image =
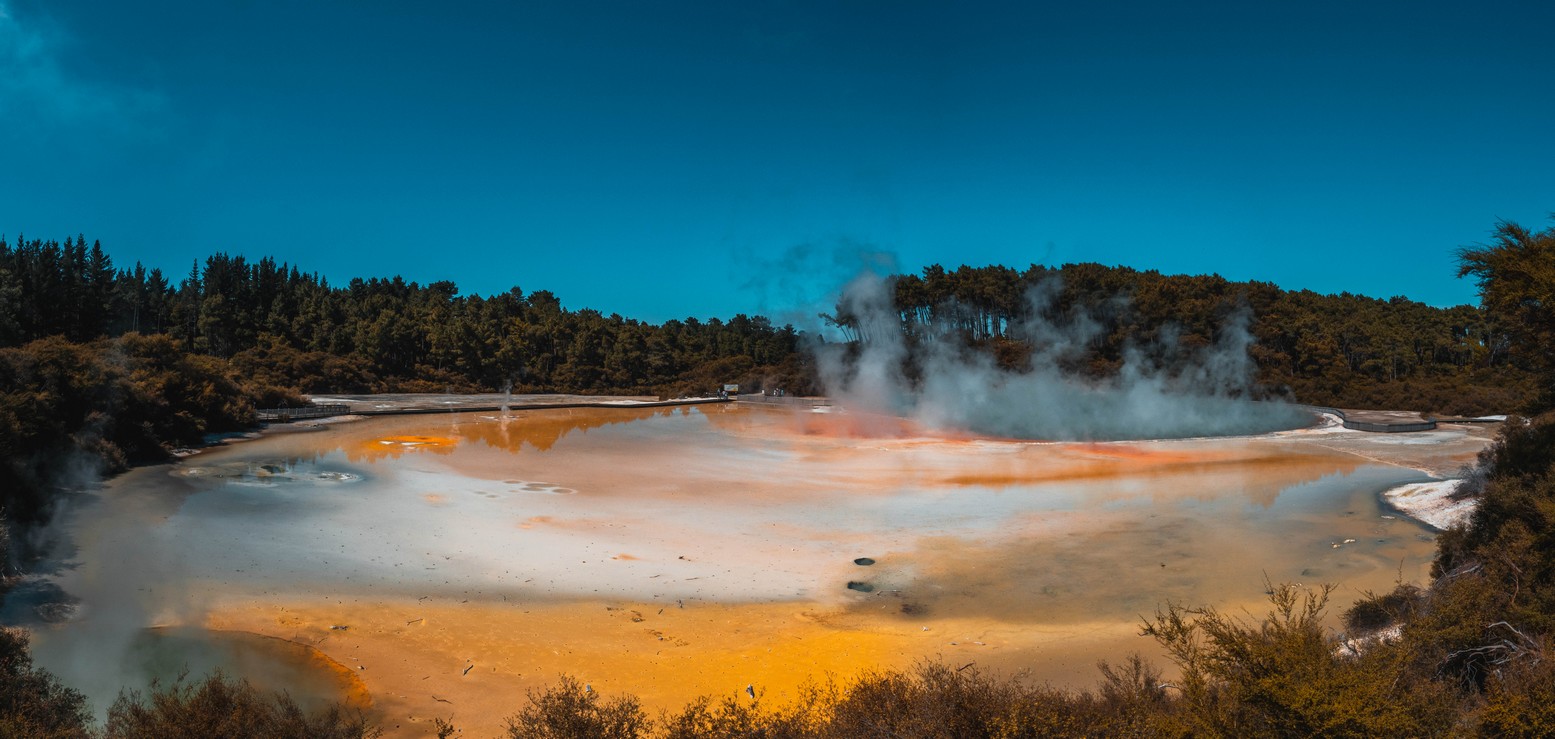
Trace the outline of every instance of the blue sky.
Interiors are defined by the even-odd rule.
[[[915,3],[911,2],[483,3],[0,0],[0,233],[100,239],[123,267],[137,260],[177,275],[213,251],[280,258],[331,279],[398,274],[417,281],[454,280],[465,293],[550,289],[566,304],[652,320],[758,312],[779,316],[841,284],[856,252],[889,252],[899,267],[1088,262],[1277,282],[1282,287],[1407,297],[1442,306],[1475,301],[1471,283],[1453,278],[1453,249],[1485,239],[1498,218],[1543,227],[1555,205],[1555,59],[1547,51],[1555,3]]]

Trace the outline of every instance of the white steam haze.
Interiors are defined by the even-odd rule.
[[[1036,285],[1026,293],[1030,318],[1008,327],[1006,334],[1030,344],[1029,368],[1020,372],[999,367],[987,351],[965,351],[954,326],[936,324],[919,333],[914,342],[893,302],[894,286],[889,279],[867,271],[848,283],[837,303],[839,319],[846,316],[858,345],[829,343],[816,346],[817,367],[826,392],[846,409],[905,416],[933,428],[1015,438],[1053,440],[1106,440],[1245,435],[1299,427],[1311,421],[1310,414],[1288,403],[1254,400],[1255,367],[1248,351],[1254,341],[1249,329],[1250,311],[1236,310],[1218,329],[1214,344],[1192,353],[1181,349],[1170,332],[1163,332],[1152,345],[1126,347],[1118,373],[1101,380],[1066,370],[1105,334],[1103,324],[1084,312],[1061,314],[1052,309],[1060,287],[1056,280]],[[904,369],[909,363],[917,368],[915,380]]]
[[[192,556],[186,533],[168,521],[178,521],[191,491],[168,475],[165,466],[136,469],[62,506],[50,528],[53,537],[62,543],[58,566],[45,576],[53,587],[39,594],[38,602],[7,597],[2,619],[31,629],[34,661],[86,696],[97,722],[103,721],[112,703],[125,691],[146,692],[171,685],[182,676],[191,683],[221,670],[227,675],[241,677],[263,691],[284,689],[307,710],[337,697],[333,681],[313,667],[267,647],[261,639],[245,640],[242,634],[206,631],[203,625],[214,591],[209,573],[199,571],[206,557]],[[69,607],[50,616],[30,611],[39,605],[47,607],[62,592]]]
[[[145,689],[152,677],[170,678],[174,675],[152,675],[144,667],[149,626],[199,623],[204,607],[188,585],[183,566],[155,523],[170,510],[164,507],[148,506],[144,501],[118,498],[108,489],[99,489],[79,506],[63,506],[49,528],[60,541],[68,541],[69,560],[53,580],[78,605],[67,621],[51,624],[34,624],[33,655],[38,663],[87,696],[99,721],[122,689]],[[210,667],[197,661],[185,664],[197,678]]]

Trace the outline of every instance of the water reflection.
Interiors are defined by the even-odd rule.
[[[214,484],[225,484],[263,487],[299,483],[350,483],[362,481],[361,475],[351,472],[318,468],[316,456],[312,458],[293,457],[285,459],[241,461],[207,465],[186,464],[175,468],[172,472],[173,476],[195,481],[208,481]]]
[[[462,443],[475,442],[517,454],[526,447],[536,452],[547,452],[570,434],[659,417],[669,417],[677,413],[685,414],[688,410],[666,407],[639,409],[566,409],[514,412],[498,416],[463,414],[438,434],[394,434],[360,440],[337,448],[352,462],[374,462],[385,459],[396,459],[408,453],[428,453],[447,455]]]

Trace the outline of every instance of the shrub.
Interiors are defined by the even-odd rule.
[[[1325,634],[1321,619],[1333,586],[1309,590],[1286,584],[1270,588],[1271,612],[1252,624],[1208,608],[1193,609],[1172,605],[1145,622],[1144,633],[1157,639],[1181,670],[1180,684],[1188,734],[1216,736],[1430,736],[1446,733],[1457,709],[1440,688],[1426,680],[1413,680],[1405,671],[1409,655],[1380,647],[1355,660],[1339,658],[1335,640]]]
[[[924,662],[909,672],[887,671],[865,673],[824,705],[825,721],[819,735],[827,737],[945,737],[992,738],[1084,736],[1094,734],[1101,717],[1093,697],[1087,694],[1074,694],[1052,688],[1027,686],[1018,679],[997,679],[984,674],[973,665],[956,667],[939,662]]]
[[[814,736],[813,710],[818,704],[814,699],[818,693],[808,688],[807,699],[802,699],[796,707],[786,711],[772,711],[764,708],[759,698],[752,699],[743,694],[727,696],[715,700],[708,696],[699,697],[676,713],[664,712],[659,719],[660,734],[667,739],[797,739]]]
[[[573,678],[564,675],[557,685],[543,690],[532,690],[528,692],[529,705],[506,721],[508,736],[514,739],[635,739],[646,735],[650,722],[635,696],[619,696],[608,701],[601,701],[599,695],[587,686],[582,686]]]
[[[221,737],[233,739],[279,739],[285,737],[308,737],[312,739],[357,739],[381,736],[381,731],[371,725],[359,711],[348,711],[337,704],[312,714],[305,713],[286,693],[264,695],[246,681],[229,678],[219,671],[201,681],[189,682],[181,678],[165,688],[155,687],[149,697],[134,691],[120,695],[109,711],[103,735],[106,739],[200,739],[208,737]]]
[[[1555,736],[1555,663],[1546,658],[1546,644],[1540,642],[1523,654],[1521,659],[1512,660],[1496,672],[1486,685],[1485,702],[1478,714],[1478,733],[1485,736],[1534,738]]]
[[[26,737],[30,739],[71,739],[90,736],[88,725],[90,718],[84,695],[63,685],[49,673],[32,665],[26,632],[14,629],[0,628],[0,737]]]
[[[1420,588],[1410,583],[1399,583],[1391,593],[1379,595],[1368,591],[1363,593],[1364,597],[1343,614],[1343,623],[1348,630],[1361,632],[1376,630],[1411,620],[1419,608],[1424,596]]]

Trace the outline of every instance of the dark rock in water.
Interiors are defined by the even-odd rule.
[[[853,560],[855,565],[864,566],[869,566],[875,564],[875,560],[868,557],[861,557]]]
[[[39,620],[43,622],[52,624],[63,623],[70,620],[78,610],[78,604],[73,602],[54,601],[37,605],[34,610]]]
[[[79,607],[79,600],[67,593],[53,582],[36,578],[28,578],[12,584],[11,589],[0,600],[0,623],[9,626],[27,626],[62,623],[73,618]]]
[[[900,606],[900,612],[904,615],[912,616],[923,615],[927,612],[927,608],[923,604],[911,601],[905,601]]]
[[[855,591],[868,593],[873,591],[875,589],[873,585],[867,582],[855,581],[849,581],[847,584],[847,588]]]

